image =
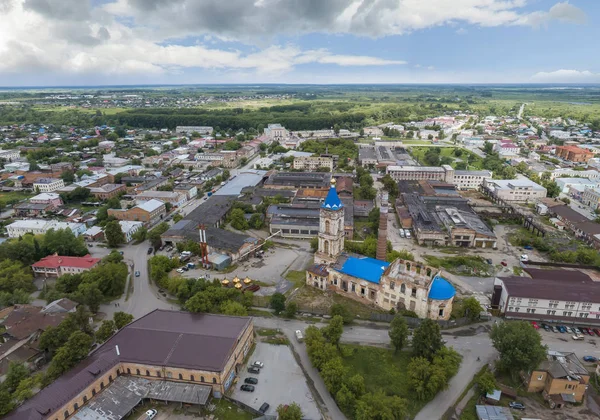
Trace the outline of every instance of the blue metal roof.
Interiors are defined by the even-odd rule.
[[[338,195],[334,184],[332,184],[325,200],[321,207],[326,209],[333,210],[337,210],[342,209],[343,205]]]
[[[434,279],[429,292],[429,299],[438,300],[446,300],[451,298],[455,296],[456,292],[455,288],[445,279],[441,277],[437,276]]]
[[[390,263],[372,258],[366,257],[361,258],[349,257],[339,271],[342,273],[374,283],[378,284],[383,273]]]

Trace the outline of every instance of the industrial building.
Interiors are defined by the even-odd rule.
[[[155,310],[124,327],[82,361],[6,416],[6,420],[61,420],[69,418],[94,419],[119,419],[127,416],[142,400],[149,399],[170,402],[205,405],[212,393],[223,395],[230,387],[243,366],[244,360],[254,341],[253,323],[251,318],[160,310]]]

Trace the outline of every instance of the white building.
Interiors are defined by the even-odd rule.
[[[544,187],[526,178],[518,178],[520,179],[508,180],[499,180],[485,179],[483,185],[491,190],[497,197],[509,202],[521,202],[534,201],[546,197],[547,191]]]
[[[117,157],[113,154],[107,154],[102,157],[103,163],[105,168],[119,168],[129,164],[131,161],[128,159],[121,158]]]
[[[330,172],[333,171],[333,159],[330,157],[312,156],[307,157],[295,157],[293,163],[293,169],[302,170],[315,171],[320,168],[327,168]]]
[[[16,149],[6,150],[1,149],[3,150],[0,150],[0,159],[1,159],[7,162],[12,161],[13,161],[20,158],[20,151]]]
[[[122,230],[125,237],[125,242],[128,243],[133,239],[133,235],[140,229],[144,226],[144,222],[130,221],[119,221]]]
[[[196,132],[200,134],[201,135],[211,135],[213,132],[213,127],[207,126],[177,126],[175,131],[177,132],[175,133],[183,133],[192,134],[190,133]]]
[[[495,278],[492,300],[493,307],[498,309],[508,319],[521,319],[538,320],[564,323],[568,325],[575,323],[596,324],[600,324],[600,283],[591,280],[589,276],[581,271],[569,270],[526,269],[531,277],[513,276]]]
[[[34,181],[33,186],[34,191],[42,192],[53,192],[59,189],[64,187],[65,185],[63,180],[59,178],[40,178]]]
[[[288,138],[289,134],[287,130],[280,124],[269,124],[267,128],[264,129],[264,134],[272,141],[282,141]]]
[[[254,162],[254,169],[256,169],[269,168],[274,162],[274,160],[270,158],[266,157],[262,158],[260,158]]]
[[[587,187],[594,187],[598,185],[598,181],[593,181],[586,178],[556,178],[555,181],[560,188],[562,193],[568,193],[570,188],[574,186],[580,186],[584,188]]]
[[[567,131],[559,130],[552,130],[548,133],[550,137],[554,137],[558,139],[566,139],[571,137],[571,133]]]
[[[553,180],[560,177],[575,177],[586,178],[592,180],[596,180],[600,181],[600,172],[595,170],[590,170],[578,171],[573,169],[567,168],[560,168],[550,172],[550,178]]]
[[[488,170],[473,171],[463,170],[454,170],[454,180],[453,182],[457,189],[462,190],[478,189],[483,183],[487,179],[492,179],[492,172]]]
[[[386,171],[395,181],[408,180],[437,180],[452,183],[454,182],[454,169],[448,165],[443,165],[440,167],[412,166],[387,166]]]
[[[582,195],[582,202],[587,205],[597,210],[600,206],[600,187],[592,187],[590,188],[585,188],[585,189]]]
[[[35,235],[45,234],[48,230],[52,229],[56,230],[63,229],[70,229],[76,237],[84,233],[86,230],[85,224],[79,223],[60,222],[53,220],[44,220],[26,219],[16,221],[6,227],[7,233],[10,238],[14,238],[22,236],[28,233],[32,233]]]

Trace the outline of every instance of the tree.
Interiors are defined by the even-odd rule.
[[[492,154],[494,145],[491,143],[486,141],[484,144],[483,150],[487,155],[491,155]]]
[[[342,304],[333,304],[330,310],[330,315],[333,317],[337,316],[341,316],[345,325],[350,324],[354,320],[354,316],[352,312],[348,309],[348,307]]]
[[[128,324],[133,321],[134,317],[130,314],[125,312],[120,311],[115,313],[114,312],[113,318],[115,325],[117,329],[121,329],[122,328]]]
[[[80,331],[74,331],[69,337],[65,344],[58,349],[47,371],[47,375],[45,381],[49,383],[74,366],[86,357],[92,344],[92,338],[88,335]]]
[[[396,352],[402,349],[406,344],[409,332],[408,326],[406,320],[401,315],[396,315],[392,321],[390,325],[390,329],[388,332],[392,345]]]
[[[183,216],[179,213],[178,213],[174,215],[173,218],[174,223],[176,223],[182,220],[183,218]]]
[[[248,316],[247,310],[245,306],[238,302],[229,300],[222,303],[220,307],[220,311],[222,314],[234,316]]]
[[[32,376],[24,379],[20,382],[14,393],[14,398],[19,404],[26,400],[33,396],[33,390],[37,385],[37,378]]]
[[[55,327],[50,326],[41,334],[39,342],[39,348],[47,352],[51,356],[65,343],[73,332],[79,329],[74,317],[69,315],[61,323]]]
[[[73,171],[71,170],[66,170],[61,173],[61,179],[66,183],[73,183],[75,180],[75,175]]]
[[[263,219],[261,215],[257,213],[253,213],[249,221],[249,225],[254,229],[261,229],[263,226]]]
[[[538,366],[541,361],[545,359],[547,351],[547,347],[541,344],[541,336],[533,327],[530,323],[523,321],[509,322],[511,323],[503,322],[494,325],[490,334],[493,344],[496,349],[500,353],[500,357],[497,363],[499,369],[510,373],[515,376],[522,371],[529,371]]]
[[[236,208],[232,210],[230,217],[231,222],[231,226],[235,229],[240,230],[247,230],[249,227],[248,221],[245,218],[245,214],[243,210],[239,208]]]
[[[132,236],[133,240],[134,240],[139,243],[144,241],[146,239],[148,232],[147,228],[145,227],[140,227]]]
[[[2,383],[2,387],[10,392],[14,392],[18,386],[21,381],[29,376],[29,370],[23,363],[10,362],[6,376],[4,382]]]
[[[347,373],[347,368],[344,366],[340,357],[335,357],[324,363],[321,370],[320,374],[327,388],[332,395],[334,395],[338,392],[341,387],[343,380]]]
[[[279,314],[285,310],[285,305],[286,299],[284,295],[280,293],[274,293],[271,297],[270,303],[270,307],[274,310],[276,314]]]
[[[470,297],[463,300],[461,307],[460,315],[463,317],[466,317],[472,320],[478,320],[479,316],[483,309],[475,297]]]
[[[121,244],[125,243],[125,236],[122,230],[121,226],[119,222],[114,220],[107,223],[104,230],[104,234],[109,247],[114,248]]]
[[[72,296],[73,300],[77,301],[77,302],[82,304],[87,305],[91,312],[97,313],[102,302],[104,298],[104,296],[102,292],[96,284],[86,283],[88,284],[81,284],[78,288],[76,292]]]
[[[493,373],[487,370],[478,377],[476,382],[481,394],[485,395],[494,391],[497,387],[497,383]]]
[[[288,318],[294,318],[298,310],[298,306],[296,302],[292,301],[293,302],[288,303],[285,309],[285,316]]]
[[[95,335],[97,342],[102,343],[109,339],[116,331],[117,329],[114,321],[110,320],[104,320]]]
[[[314,236],[316,237],[311,238],[310,242],[310,246],[312,251],[315,252],[318,250],[318,236]]]
[[[387,396],[383,390],[379,389],[373,393],[364,394],[356,403],[356,411],[354,416],[356,420],[401,420],[407,418],[408,412],[407,403],[405,399],[395,396]]]
[[[552,181],[542,182],[543,186],[547,189],[547,196],[552,198],[557,197],[561,193],[561,189],[555,181],[554,180]]]
[[[13,410],[14,407],[13,396],[10,392],[2,388],[0,388],[0,416],[2,416],[8,413]]]
[[[338,405],[343,412],[347,413],[353,413],[355,409],[356,397],[348,388],[344,382],[338,391],[335,395],[335,400]]]
[[[344,321],[341,315],[335,315],[331,320],[327,326],[323,328],[323,335],[327,340],[330,343],[336,346],[339,346],[339,342],[343,333],[343,327]]]
[[[278,420],[301,420],[303,415],[302,411],[299,405],[294,402],[294,403],[287,405],[280,404],[277,408]]]
[[[412,344],[413,350],[413,354],[418,357],[423,357],[429,360],[432,360],[435,353],[443,347],[441,332],[439,324],[432,320],[427,318],[422,321],[419,327],[414,330]]]

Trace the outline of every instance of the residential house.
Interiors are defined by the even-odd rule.
[[[120,220],[119,224],[123,233],[125,237],[125,243],[131,242],[135,233],[144,226],[143,222]]]
[[[166,214],[166,206],[162,201],[151,199],[140,204],[130,209],[123,210],[121,209],[108,209],[108,216],[114,217],[118,220],[131,221],[142,221],[147,228],[164,218]]]
[[[85,232],[86,228],[85,224],[79,223],[61,222],[54,220],[46,220],[26,219],[16,221],[6,227],[7,233],[10,238],[17,238],[26,234],[31,233],[35,235],[39,235],[47,233],[48,230],[52,229],[56,230],[63,229],[70,229],[76,237]]]
[[[52,277],[59,277],[65,274],[78,274],[90,270],[100,263],[101,259],[91,257],[89,254],[83,257],[59,256],[55,254],[43,258],[31,266],[35,276]]]
[[[97,187],[93,187],[89,188],[92,195],[100,200],[107,200],[127,191],[126,185],[122,184],[107,184]]]
[[[294,158],[293,164],[293,168],[297,170],[301,170],[314,171],[318,170],[322,168],[326,168],[329,172],[333,171],[333,159],[330,157],[314,156],[309,157],[298,157]]]
[[[546,360],[542,361],[538,367],[529,372],[520,372],[527,392],[542,392],[544,397],[550,404],[551,408],[560,407],[566,403],[581,403],[588,387],[590,378],[590,374],[586,368],[582,365],[575,353],[571,352],[563,352],[548,350]]]
[[[197,197],[198,191],[197,185],[180,183],[180,184],[175,185],[173,188],[174,192],[185,194],[187,200],[190,200]]]
[[[577,146],[556,146],[556,156],[572,162],[579,163],[587,163],[590,159],[594,157],[594,153],[588,150],[581,148]]]
[[[63,203],[59,194],[55,193],[41,193],[29,199],[29,202],[33,204],[46,204],[54,208],[62,207]]]
[[[142,202],[153,200],[159,200],[165,203],[170,203],[174,207],[178,207],[187,202],[187,195],[184,193],[165,191],[145,191],[141,193],[136,195],[135,199],[138,204]]]
[[[78,303],[71,300],[67,298],[62,298],[51,302],[42,308],[42,313],[72,313],[76,312],[76,310]]]
[[[547,196],[547,189],[527,178],[518,178],[520,179],[508,180],[502,180],[484,179],[483,186],[493,193],[497,197],[509,202],[521,202],[536,201]]]

